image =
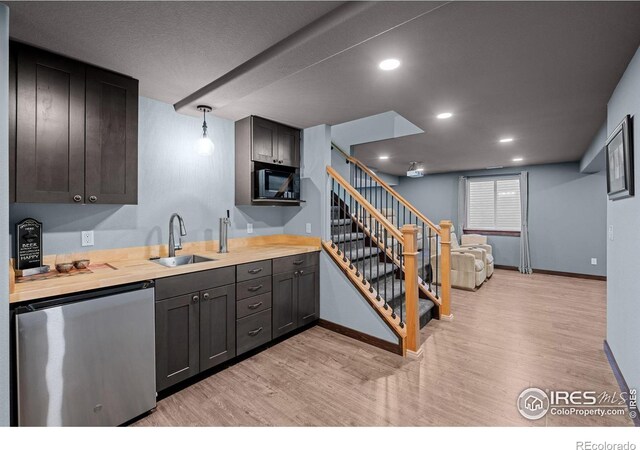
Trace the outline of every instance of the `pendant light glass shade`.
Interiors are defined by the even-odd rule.
[[[203,132],[202,136],[196,143],[196,150],[199,155],[206,156],[212,155],[214,150],[214,144],[208,136],[207,129],[206,117],[206,113],[211,111],[213,109],[210,107],[201,105],[197,107],[198,110],[203,112],[203,127],[202,125]]]

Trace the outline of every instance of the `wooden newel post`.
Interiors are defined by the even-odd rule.
[[[442,304],[441,303],[440,313],[441,319],[452,319],[451,308],[451,234],[452,222],[448,220],[444,220],[440,222],[441,234],[441,259],[440,263],[441,279],[441,291],[440,295]]]
[[[418,353],[420,349],[419,318],[418,270],[417,252],[417,227],[412,224],[403,225],[401,229],[404,240],[404,251],[403,251],[405,271],[405,280],[406,318],[405,322],[406,330],[406,350],[413,353]]]

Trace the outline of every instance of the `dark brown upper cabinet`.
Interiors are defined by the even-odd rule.
[[[278,152],[278,163],[282,165],[293,167],[299,167],[300,163],[300,131],[296,129],[278,124],[277,144]]]
[[[251,117],[252,147],[252,160],[255,161],[277,164],[279,160],[278,147],[278,124],[258,117]]]
[[[255,116],[250,117],[251,142],[251,157],[253,161],[261,162],[286,166],[291,167],[299,167],[300,154],[300,130],[262,118]]]
[[[22,44],[12,43],[10,63],[10,181],[12,185],[11,201],[18,202],[57,203],[100,203],[137,204],[137,144],[138,84],[137,80]]]
[[[88,66],[86,73],[86,131],[85,154],[86,161],[85,182],[85,192],[90,203],[126,204],[137,204],[138,154],[138,81],[132,78]]]
[[[81,202],[84,192],[84,128],[85,106],[85,64],[22,45],[17,52],[17,69],[15,82],[17,86],[16,107],[16,122],[10,126],[16,126],[15,164],[16,202],[64,203],[73,202],[77,195]]]
[[[282,166],[286,171],[297,172],[300,166],[300,152],[301,130],[263,118],[255,116],[250,116],[235,122],[235,205],[299,205],[301,201],[290,199],[258,199],[255,193],[256,171],[262,168],[275,168],[269,166]]]

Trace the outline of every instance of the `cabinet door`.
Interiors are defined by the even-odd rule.
[[[297,291],[296,294],[298,310],[297,311],[297,326],[300,327],[319,319],[319,270],[317,265],[309,268],[301,269],[298,273],[296,287]]]
[[[295,293],[295,284],[297,279],[293,272],[287,272],[273,276],[272,299],[272,334],[274,339],[293,330],[296,328],[297,314],[297,307]]]
[[[252,157],[253,161],[258,161],[270,163],[278,163],[277,137],[278,126],[276,123],[257,117],[252,117]]]
[[[199,294],[189,294],[156,302],[156,390],[160,391],[199,373]]]
[[[20,47],[18,51],[17,77],[16,144],[16,202],[67,203],[84,200],[84,147],[85,117],[85,66],[81,63],[29,47]]]
[[[96,68],[87,67],[86,72],[86,149],[85,202],[109,204],[137,204],[138,155],[138,80]]]
[[[300,143],[300,134],[299,130],[278,124],[278,162],[286,166],[299,167]]]
[[[236,322],[235,311],[236,307],[235,292],[235,285],[225,286],[201,292],[200,305],[200,371],[211,368],[235,356],[236,343],[235,339],[236,335],[235,326]]]

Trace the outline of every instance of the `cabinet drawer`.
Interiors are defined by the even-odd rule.
[[[195,292],[235,283],[235,267],[231,266],[218,269],[209,270],[157,279],[155,288],[156,300],[178,296],[188,293]]]
[[[271,260],[265,260],[236,266],[236,271],[237,281],[240,282],[257,278],[268,276],[272,274],[272,269]]]
[[[271,308],[270,309],[248,316],[237,321],[236,329],[237,333],[236,339],[237,345],[237,350],[236,354],[239,355],[270,341],[271,339]]]
[[[273,273],[275,274],[294,271],[300,268],[312,266],[319,264],[319,252],[313,252],[311,253],[307,253],[286,257],[275,259],[273,261]]]
[[[237,292],[236,296],[237,300],[241,300],[250,297],[265,293],[271,292],[272,287],[272,283],[271,276],[267,276],[251,280],[245,281],[237,284]]]
[[[236,302],[236,318],[239,319],[265,310],[271,308],[272,304],[272,295],[271,292],[244,299]]]

